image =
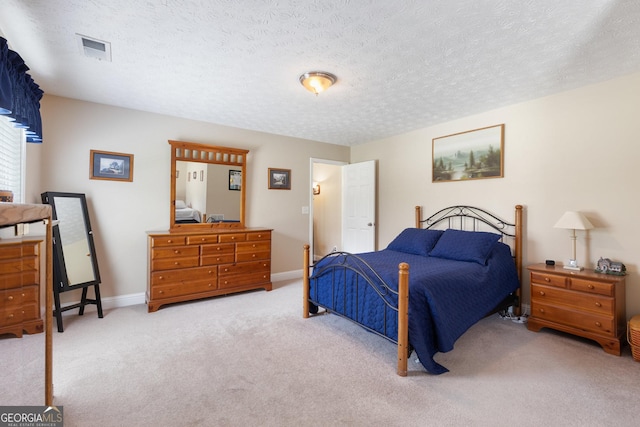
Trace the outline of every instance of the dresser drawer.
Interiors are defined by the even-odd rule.
[[[38,244],[29,244],[17,243],[15,244],[5,244],[0,247],[0,260],[11,259],[16,259],[28,257],[35,257],[37,253]]]
[[[219,242],[222,243],[240,242],[246,240],[246,233],[235,233],[231,234],[221,234],[219,237]]]
[[[270,271],[270,261],[266,260],[265,261],[249,262],[245,262],[234,264],[227,264],[219,266],[219,274],[221,277],[230,275],[243,274],[255,272],[259,272]]]
[[[597,314],[613,316],[615,306],[613,298],[579,292],[573,292],[561,289],[531,283],[531,300],[544,304],[550,304],[574,307],[581,310],[587,310]]]
[[[201,255],[206,256],[218,255],[233,254],[235,250],[235,244],[226,243],[225,244],[203,245],[201,251]]]
[[[183,236],[158,236],[151,238],[151,247],[173,246],[180,245],[186,245],[186,238]]]
[[[246,252],[238,252],[236,261],[240,262],[258,260],[269,260],[271,257],[271,253],[267,250],[268,251]]]
[[[157,259],[161,259],[183,257],[195,257],[199,256],[199,247],[181,246],[174,246],[176,247],[161,248],[152,250],[152,254],[151,256],[153,260]]]
[[[0,327],[9,326],[21,323],[23,320],[23,312],[22,308],[12,308],[8,309],[0,309]]]
[[[193,268],[174,270],[169,270],[153,272],[151,274],[151,285],[153,286],[174,283],[179,283],[194,280],[211,280],[217,277],[217,267],[199,267],[197,268]]]
[[[566,281],[565,277],[549,274],[531,272],[531,282],[564,288],[566,287]]]
[[[269,251],[271,247],[271,243],[269,239],[265,241],[256,241],[239,243],[236,245],[238,253],[246,252]]]
[[[212,291],[217,289],[217,284],[215,279],[209,280],[196,280],[183,283],[175,283],[163,285],[153,286],[150,291],[151,299],[161,299],[200,293],[205,292]]]
[[[263,240],[270,240],[271,236],[271,233],[267,231],[263,231],[259,232],[251,232],[247,233],[246,238],[247,241]]]
[[[33,285],[20,288],[0,291],[0,307],[7,309],[11,309],[20,307],[24,304],[32,303],[35,304],[38,302],[39,294],[37,285]]]
[[[205,256],[201,257],[201,265],[207,265],[211,266],[216,265],[232,263],[235,261],[235,256],[232,252],[231,254],[221,255],[213,255]]]
[[[219,285],[220,289],[226,289],[246,285],[265,283],[270,282],[270,272],[266,271],[264,272],[253,273],[242,275],[238,275],[222,277],[219,277]]]
[[[165,270],[196,267],[199,266],[199,257],[184,257],[178,258],[162,259],[152,260],[151,267],[153,271],[161,270]]]
[[[540,303],[536,300],[532,300],[531,305],[532,316],[553,322],[574,327],[586,331],[598,333],[604,335],[615,336],[615,329],[614,318],[611,316],[602,316],[582,311],[577,311]]]
[[[12,274],[0,275],[0,290],[7,289],[11,289],[22,286],[28,285],[39,284],[39,272],[34,270],[32,271],[28,271],[16,274]]]
[[[571,278],[570,281],[569,287],[574,290],[579,291],[609,296],[614,296],[614,284],[612,283],[593,281],[575,278]]]
[[[213,234],[215,235],[204,235],[188,236],[187,239],[187,244],[190,245],[207,244],[218,243],[219,239],[218,235]]]

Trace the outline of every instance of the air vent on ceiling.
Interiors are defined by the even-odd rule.
[[[111,44],[108,42],[85,36],[80,34],[76,34],[81,53],[86,56],[97,59],[111,62]]]

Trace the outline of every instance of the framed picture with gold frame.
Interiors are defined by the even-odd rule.
[[[133,182],[133,155],[129,154],[94,150],[90,150],[90,179],[101,180],[107,180]]]
[[[504,176],[504,124],[492,126],[458,133],[432,139],[432,182],[441,182],[460,181],[491,178],[500,178]]]

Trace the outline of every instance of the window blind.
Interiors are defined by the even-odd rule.
[[[23,195],[24,181],[22,172],[24,168],[25,139],[23,130],[15,127],[6,117],[0,115],[0,190],[10,190],[13,194],[13,199],[14,203],[23,203]]]

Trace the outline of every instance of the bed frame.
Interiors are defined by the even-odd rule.
[[[422,210],[420,206],[415,206],[415,228],[437,229],[450,228],[471,231],[490,231],[501,235],[500,241],[510,246],[521,285],[522,283],[522,214],[523,208],[520,204],[515,206],[515,217],[513,222],[506,221],[487,211],[476,207],[461,205],[457,205],[442,209],[426,219],[422,219]],[[340,268],[352,270],[379,294],[386,304],[394,311],[398,312],[398,339],[395,341],[375,331],[365,328],[397,344],[397,375],[406,376],[410,351],[408,332],[409,278],[409,265],[401,262],[398,267],[398,286],[396,291],[385,283],[370,265],[356,255],[344,252],[334,252],[323,257],[341,256],[346,260],[351,257],[358,258],[358,263],[361,267],[356,270],[347,262],[341,263],[338,267],[334,265],[330,268]],[[314,265],[310,265],[310,246],[306,244],[303,251],[303,318],[310,318],[310,275]],[[505,309],[509,306],[513,306],[514,315],[519,316],[521,311],[521,286],[510,298],[499,305],[493,312]],[[334,313],[356,323],[356,321],[328,307],[322,307],[326,309],[318,314]],[[396,307],[392,306],[384,296],[389,294],[396,294],[398,303]]]

